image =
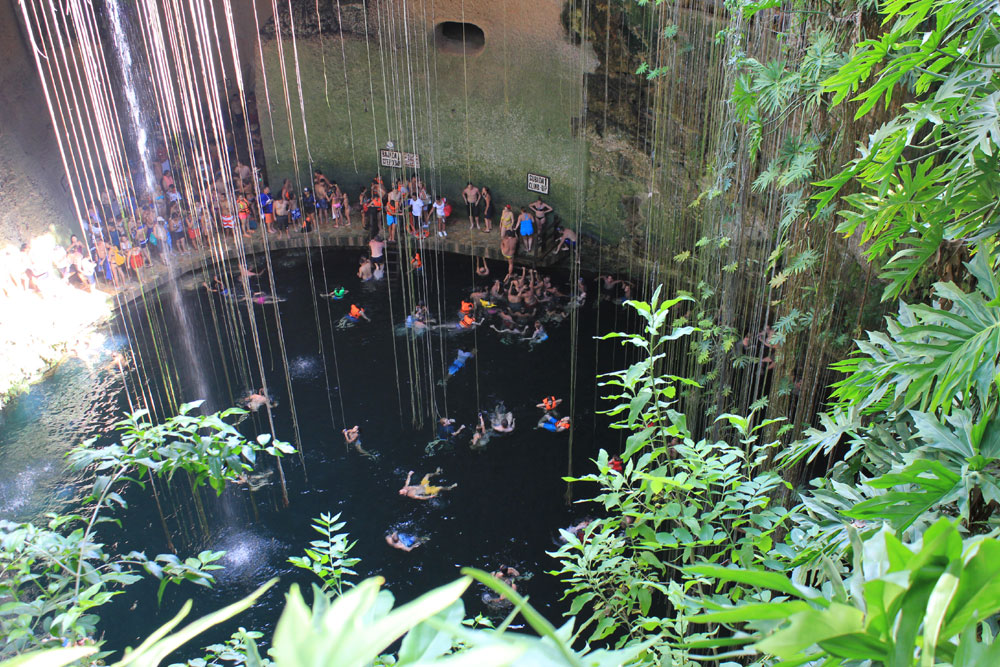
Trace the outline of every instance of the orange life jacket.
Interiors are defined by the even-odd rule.
[[[474,304],[472,302],[464,301],[464,299],[461,303],[461,313],[466,314],[472,313],[474,308]]]
[[[353,304],[352,304],[350,308],[350,316],[356,319],[359,318],[363,314],[364,310]]]
[[[398,208],[397,207],[396,202],[392,200],[388,200],[386,204],[386,214],[396,216]]]
[[[460,325],[464,328],[468,328],[472,326],[476,323],[473,317],[467,314],[463,316]]]
[[[373,196],[371,202],[371,206],[377,209],[382,208],[382,204],[381,197],[377,196]]]
[[[418,268],[418,269],[422,267],[422,261],[420,257],[419,253],[415,253],[415,257],[410,261],[414,268]]]
[[[557,400],[554,396],[544,397],[542,401],[543,406],[546,411],[554,410],[557,406]]]

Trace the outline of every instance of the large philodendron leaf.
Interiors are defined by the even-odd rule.
[[[884,520],[890,522],[895,529],[901,531],[907,528],[922,515],[936,506],[951,500],[962,490],[961,477],[938,461],[918,459],[899,472],[886,474],[868,481],[868,485],[875,488],[890,489],[885,494],[863,501],[844,513],[848,517],[864,520]]]

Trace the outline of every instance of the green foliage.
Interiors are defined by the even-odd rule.
[[[347,556],[357,542],[349,542],[347,533],[338,533],[346,524],[340,521],[340,514],[332,515],[325,513],[313,521],[313,529],[322,535],[323,539],[310,542],[310,546],[304,550],[304,557],[289,557],[288,562],[295,566],[313,572],[323,583],[322,589],[323,593],[334,591],[338,596],[343,594],[345,585],[349,587],[351,583],[344,580],[345,575],[356,576],[356,572],[352,568],[361,560]]]
[[[0,657],[17,655],[38,647],[57,644],[63,639],[72,642],[97,635],[98,609],[146,574],[159,579],[158,600],[168,585],[186,582],[209,587],[223,552],[203,551],[196,556],[182,559],[171,553],[150,557],[141,552],[115,554],[97,539],[96,527],[112,518],[104,513],[125,508],[124,487],[134,480],[150,476],[170,479],[178,470],[190,473],[195,491],[205,482],[220,491],[225,482],[250,469],[260,451],[279,454],[290,449],[284,442],[268,446],[266,437],[248,442],[223,418],[243,411],[232,410],[217,414],[197,417],[185,414],[199,404],[182,405],[181,414],[158,425],[150,424],[144,411],[133,414],[116,424],[119,442],[96,449],[93,439],[76,447],[68,454],[72,465],[95,472],[92,490],[84,502],[92,505],[84,515],[50,515],[46,526],[0,522]]]
[[[163,423],[154,425],[148,419],[148,411],[140,409],[115,425],[120,441],[104,447],[93,447],[97,439],[91,439],[75,448],[69,456],[71,464],[78,468],[92,467],[99,473],[111,470],[138,471],[171,480],[177,471],[182,470],[192,475],[192,484],[198,488],[207,482],[220,495],[227,482],[235,481],[243,474],[252,470],[260,453],[265,452],[276,457],[296,452],[287,442],[275,440],[268,434],[262,434],[255,440],[248,440],[232,425],[225,421],[227,417],[247,414],[245,410],[234,408],[208,415],[188,414],[202,404],[202,400],[181,405],[178,415]]]
[[[892,252],[882,276],[888,283],[884,298],[894,298],[910,287],[920,272],[933,269],[943,242],[966,244],[977,250],[990,245],[997,231],[998,149],[1000,142],[1000,115],[997,108],[1000,91],[994,72],[1000,22],[994,3],[971,0],[900,0],[883,6],[885,33],[859,43],[848,61],[823,84],[835,104],[850,98],[859,103],[854,118],[860,118],[879,108],[888,109],[894,98],[906,102],[870,136],[859,157],[835,175],[820,182],[817,213],[830,205],[849,183],[859,190],[841,198],[848,204],[839,230],[846,234],[859,232],[872,260]]]
[[[612,639],[618,648],[653,641],[651,653],[657,664],[685,664],[685,653],[671,647],[693,636],[681,612],[692,604],[685,594],[688,583],[675,579],[674,566],[702,561],[751,565],[765,563],[789,513],[771,504],[774,493],[783,483],[778,473],[766,469],[778,443],[762,437],[777,421],[727,414],[717,417],[718,428],[728,433],[727,440],[695,439],[688,430],[686,417],[675,409],[678,386],[695,386],[691,380],[657,372],[666,346],[696,331],[692,326],[675,327],[665,334],[670,309],[684,298],[661,301],[657,290],[650,303],[627,302],[646,323],[641,333],[606,335],[641,351],[641,358],[628,369],[603,376],[613,406],[605,413],[620,418],[612,427],[630,431],[622,457],[626,462],[621,474],[609,468],[607,451],[600,451],[596,473],[574,480],[599,484],[598,494],[587,501],[597,504],[605,517],[592,522],[580,536],[563,531],[564,546],[552,555],[560,562],[555,573],[567,584],[566,595],[572,599],[570,613],[579,617],[577,635],[590,643]]]
[[[976,279],[976,288],[970,292],[963,291],[952,283],[936,283],[934,289],[935,301],[930,305],[908,305],[901,302],[898,316],[887,318],[887,332],[869,332],[868,341],[858,341],[858,354],[834,366],[849,376],[835,386],[834,397],[842,404],[851,403],[866,411],[884,409],[903,410],[915,407],[925,411],[941,411],[946,414],[956,405],[963,404],[984,412],[991,412],[997,406],[1000,354],[1000,282],[990,268],[992,261],[990,254],[982,252],[965,266]]]
[[[813,660],[830,666],[862,663],[888,665],[986,665],[1000,659],[1000,645],[994,643],[991,626],[983,621],[1000,611],[1000,541],[993,539],[965,541],[954,523],[942,518],[927,529],[919,546],[903,544],[888,528],[876,532],[857,546],[856,565],[844,579],[834,567],[829,567],[830,585],[824,592],[803,586],[786,576],[759,570],[726,568],[705,565],[688,568],[690,573],[722,582],[737,582],[769,593],[767,601],[717,607],[688,619],[696,623],[710,623],[739,628],[732,641],[715,640],[715,646],[752,645],[755,650],[795,664]],[[728,655],[753,655],[752,651],[737,651]]]

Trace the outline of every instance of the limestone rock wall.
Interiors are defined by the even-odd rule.
[[[79,225],[74,213],[48,111],[32,54],[22,24],[23,20],[16,0],[0,0],[0,43],[4,44],[4,56],[0,61],[0,246],[24,242],[48,231],[55,231],[61,236],[78,231]]]

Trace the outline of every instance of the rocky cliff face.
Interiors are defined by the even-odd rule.
[[[63,236],[78,227],[64,176],[64,171],[31,50],[22,27],[22,19],[16,0],[0,0],[0,43],[5,45],[4,58],[0,59],[0,245],[19,244],[48,231],[56,231]]]

